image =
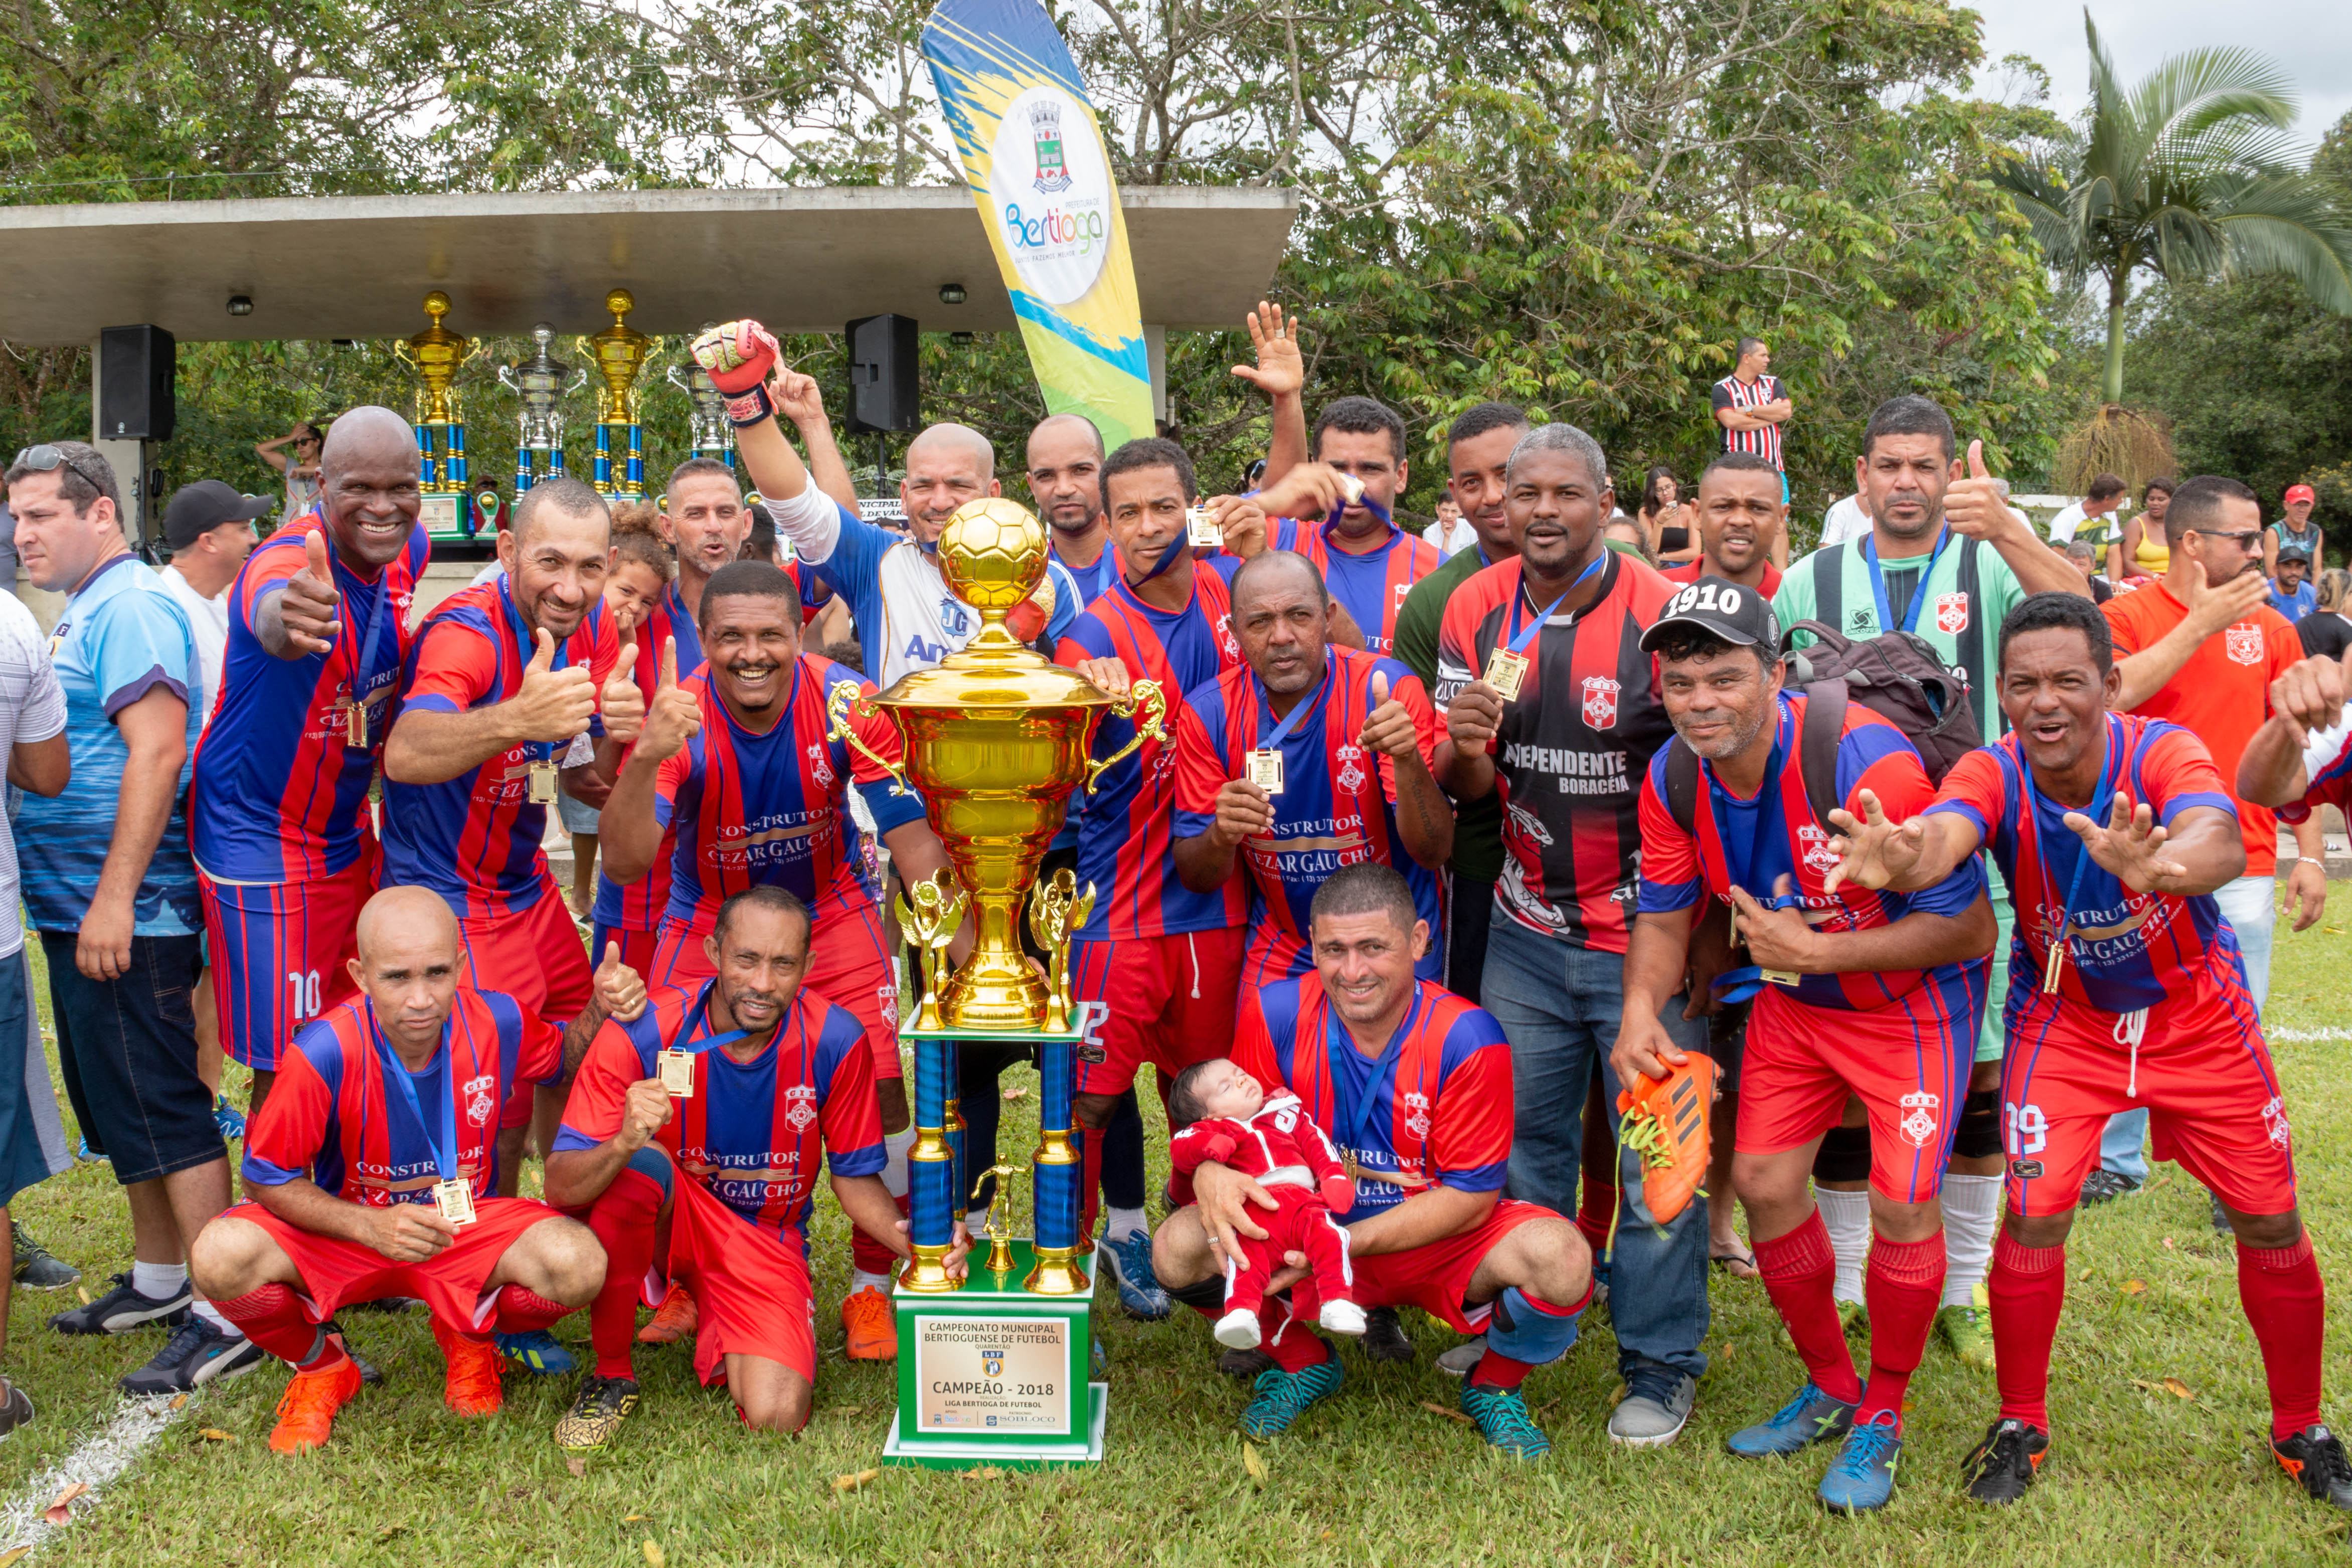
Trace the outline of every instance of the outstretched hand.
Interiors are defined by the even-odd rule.
[[[2095,862],[2115,876],[2130,891],[2142,894],[2176,891],[2189,874],[2186,864],[2161,852],[2168,836],[2168,830],[2155,821],[2153,810],[2146,801],[2136,805],[2118,790],[2106,825],[2098,824],[2084,812],[2066,812],[2063,823],[2079,836]]]
[[[1297,341],[1296,318],[1286,319],[1282,306],[1262,301],[1245,319],[1258,361],[1255,366],[1235,365],[1230,373],[1250,382],[1272,400],[1299,392],[1304,383],[1303,356]]]
[[[1887,889],[1916,868],[1925,848],[1926,818],[1918,817],[1900,824],[1890,822],[1874,791],[1864,789],[1858,793],[1864,815],[1860,819],[1841,807],[1831,810],[1828,822],[1841,833],[1829,843],[1840,861],[1824,877],[1824,893],[1834,894],[1845,883],[1874,891]]]

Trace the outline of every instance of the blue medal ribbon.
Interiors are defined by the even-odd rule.
[[[1947,528],[1939,531],[1937,543],[1915,585],[1899,629],[1906,633],[1916,631],[1918,616],[1926,601],[1930,579],[1937,565],[1950,542],[1950,530]],[[1893,619],[1884,575],[1875,549],[1874,533],[1863,536],[1862,555],[1869,571],[1881,632],[1898,629]]]
[[[1719,846],[1724,856],[1729,885],[1744,890],[1767,910],[1798,907],[1801,901],[1793,890],[1786,895],[1752,886],[1757,869],[1762,863],[1779,812],[1777,792],[1783,768],[1791,715],[1783,699],[1776,721],[1774,744],[1755,801],[1754,821],[1746,855],[1735,859],[1733,841],[1718,832]],[[1712,988],[1725,991],[1720,999],[1727,1005],[1748,1000],[1760,992],[1765,983],[1761,966],[1750,965],[1726,972],[1714,979]],[[1733,801],[1709,765],[1706,769],[1716,820],[1719,826],[1728,821]]]
[[[1327,998],[1325,1037],[1327,1075],[1330,1082],[1335,1124],[1347,1134],[1346,1151],[1360,1153],[1367,1148],[1364,1140],[1372,1108],[1377,1100],[1377,1087],[1383,1074],[1392,1069],[1423,1009],[1424,997],[1417,984],[1409,1010],[1375,1061],[1360,1100],[1351,1108],[1344,1103],[1344,1074],[1339,1053],[1344,1051],[1360,1056],[1335,1009]]]
[[[1328,662],[1325,674],[1315,691],[1303,697],[1282,721],[1268,733],[1267,726],[1272,717],[1271,695],[1253,672],[1251,683],[1261,712],[1257,727],[1260,737],[1256,750],[1278,750],[1295,727],[1310,710],[1319,706],[1330,684],[1331,674]]]
[[[662,1049],[697,1057],[714,1048],[748,1037],[749,1031],[739,1029],[723,1034],[709,1032],[708,1003],[716,981],[707,982],[694,1007],[681,1023],[680,1039]],[[694,1031],[698,1019],[704,1026],[704,1032],[698,1035]]]
[[[457,1180],[457,1119],[454,1053],[448,1049],[446,1025],[439,1054],[447,1064],[442,1104],[443,1116],[440,1136],[436,1139],[423,1113],[412,1073],[400,1060],[379,1027],[372,1000],[366,1013],[368,1030],[386,1083],[396,1086],[411,1117],[427,1143],[441,1180]]]
[[[1391,510],[1388,507],[1377,501],[1366,491],[1357,502],[1349,503],[1343,500],[1329,510],[1324,520],[1324,526],[1328,528],[1335,524],[1349,505],[1359,505],[1372,514],[1377,519],[1393,529],[1395,526]]]

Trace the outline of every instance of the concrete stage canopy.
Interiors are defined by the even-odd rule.
[[[653,334],[689,332],[705,322],[753,314],[781,331],[838,331],[848,319],[889,311],[915,318],[928,329],[1011,329],[1016,322],[971,196],[963,189],[856,187],[447,194],[39,205],[0,208],[0,338],[24,346],[90,344],[104,327],[150,322],[189,340],[404,338],[426,325],[420,299],[436,287],[454,301],[447,325],[467,335],[524,333],[543,319],[563,333],[593,332],[610,321],[601,301],[617,285],[635,295],[631,324]],[[1297,193],[1275,188],[1138,187],[1121,193],[1146,327],[1234,329],[1269,286],[1297,212]],[[252,301],[250,315],[230,316],[227,301],[239,295]],[[942,304],[941,288],[964,288],[961,305]]]

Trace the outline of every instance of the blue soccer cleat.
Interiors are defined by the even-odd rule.
[[[569,1374],[575,1370],[575,1360],[570,1352],[546,1330],[517,1333],[499,1333],[495,1337],[497,1350],[501,1357],[518,1368],[540,1376],[551,1376]]]
[[[1742,1429],[1727,1439],[1727,1450],[1737,1457],[1759,1458],[1794,1454],[1813,1444],[1841,1437],[1851,1428],[1854,1406],[1829,1396],[1809,1381],[1780,1411],[1764,1422]]]
[[[1172,1301],[1157,1281],[1151,1260],[1151,1241],[1149,1233],[1139,1230],[1116,1240],[1106,1239],[1097,1243],[1097,1256],[1108,1268],[1116,1285],[1122,1309],[1130,1316],[1146,1321],[1163,1321],[1172,1313]]]
[[[1519,1458],[1531,1459],[1549,1454],[1551,1447],[1548,1436],[1529,1417],[1522,1390],[1481,1385],[1465,1380],[1459,1391],[1460,1409],[1475,1422],[1483,1437],[1492,1446]]]
[[[1336,1393],[1343,1383],[1343,1373],[1339,1360],[1326,1343],[1327,1359],[1293,1375],[1277,1367],[1260,1374],[1255,1385],[1255,1396],[1241,1416],[1240,1426],[1245,1436],[1265,1438],[1286,1431],[1297,1417],[1312,1405]]]
[[[1853,1514],[1884,1508],[1890,1500],[1902,1445],[1894,1411],[1882,1411],[1869,1422],[1853,1426],[1818,1489],[1822,1503],[1832,1511]]]

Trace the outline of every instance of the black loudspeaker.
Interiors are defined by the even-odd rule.
[[[849,394],[848,430],[860,433],[909,432],[920,429],[917,320],[911,318],[887,313],[849,321],[845,329],[848,345]]]
[[[169,440],[175,428],[175,340],[171,333],[152,324],[104,329],[100,333],[99,437],[105,440]]]

